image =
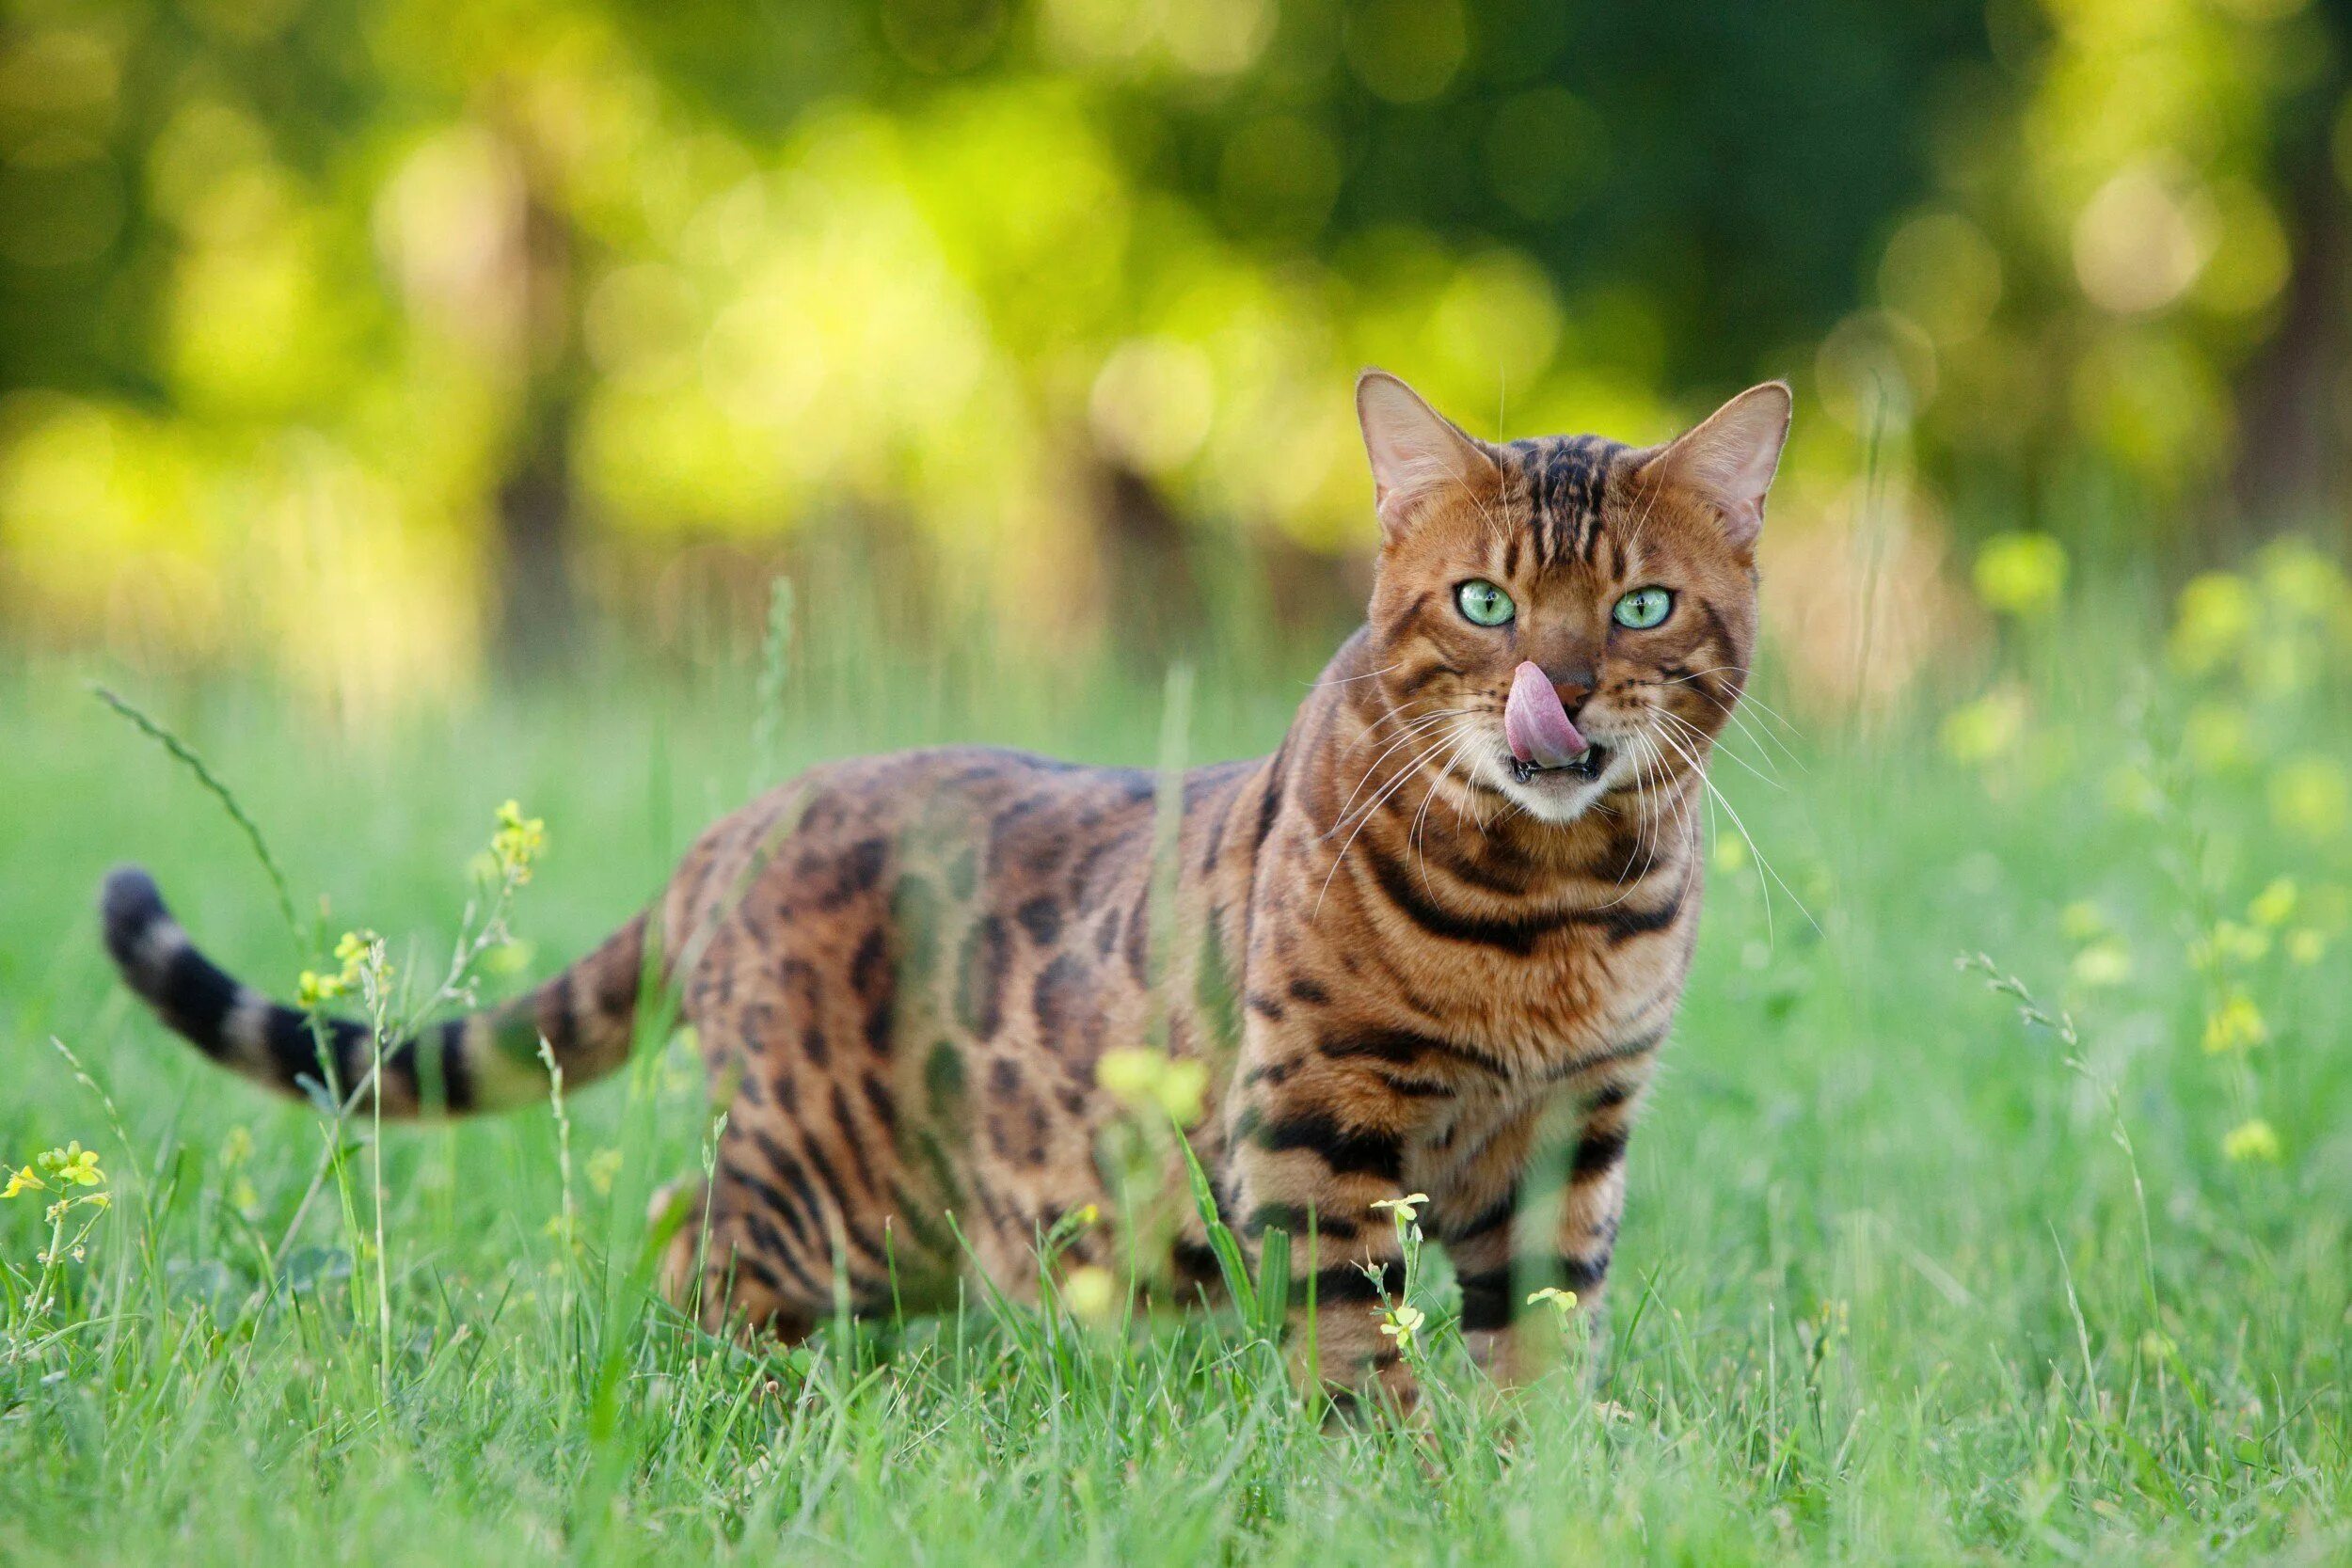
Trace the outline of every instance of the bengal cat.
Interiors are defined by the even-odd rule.
[[[1152,774],[970,747],[824,764],[723,819],[699,840],[655,907],[534,993],[392,1047],[378,1081],[388,1113],[469,1112],[544,1099],[543,1039],[576,1085],[623,1062],[645,980],[670,986],[728,1111],[704,1207],[675,1243],[671,1287],[712,1325],[747,1322],[797,1337],[833,1310],[837,1280],[858,1309],[887,1309],[898,1283],[975,1270],[1016,1300],[1037,1296],[1039,1238],[1089,1203],[1110,1209],[1100,1134],[1123,1113],[1096,1079],[1104,1052],[1155,1039],[1207,1068],[1210,1111],[1188,1133],[1225,1214],[1247,1238],[1287,1229],[1303,1274],[1312,1227],[1317,1386],[1413,1399],[1412,1373],[1377,1329],[1402,1272],[1396,1230],[1375,1202],[1425,1192],[1424,1226],[1458,1272],[1464,1335],[1483,1363],[1509,1370],[1514,1313],[1547,1280],[1597,1306],[1620,1220],[1628,1135],[1682,990],[1699,918],[1702,770],[1744,687],[1757,627],[1754,550],[1792,408],[1784,384],[1756,387],[1670,444],[1638,451],[1594,436],[1487,443],[1462,433],[1393,376],[1369,372],[1356,388],[1382,537],[1367,624],[1342,646],[1272,756],[1190,769],[1165,828]],[[104,937],[131,987],[210,1056],[284,1091],[306,1076],[360,1083],[373,1051],[367,1028],[276,1005],[203,958],[135,868],[105,882]],[[1213,1285],[1216,1266],[1193,1218],[1166,1262],[1184,1292]],[[1064,1259],[1116,1261],[1099,1228],[1080,1231]],[[1550,1235],[1528,1236],[1521,1209],[1558,1214]]]

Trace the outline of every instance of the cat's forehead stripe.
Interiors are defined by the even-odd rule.
[[[1576,558],[1591,562],[1600,530],[1602,501],[1612,471],[1620,455],[1630,449],[1597,435],[1516,440],[1505,445],[1525,491],[1538,563],[1549,565]]]

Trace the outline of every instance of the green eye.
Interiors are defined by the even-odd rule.
[[[1661,624],[1667,617],[1673,606],[1673,594],[1668,590],[1655,586],[1636,589],[1621,596],[1613,607],[1613,617],[1617,624],[1630,629],[1647,629]]]
[[[1457,603],[1463,614],[1471,622],[1482,626],[1499,626],[1513,620],[1517,611],[1509,595],[1497,585],[1483,579],[1474,579],[1461,585],[1457,592]]]

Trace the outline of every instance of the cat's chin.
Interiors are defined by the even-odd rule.
[[[1538,780],[1565,782],[1571,781],[1597,782],[1603,777],[1614,753],[1608,746],[1596,742],[1590,745],[1571,762],[1555,766],[1546,767],[1514,758],[1510,766],[1515,781],[1523,785]]]
[[[1597,743],[1576,764],[1559,768],[1536,768],[1506,757],[1500,768],[1499,789],[1536,819],[1563,826],[1580,818],[1611,787],[1611,775],[1619,754],[1612,748]]]

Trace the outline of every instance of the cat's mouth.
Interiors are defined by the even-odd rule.
[[[1595,742],[1563,763],[1548,766],[1514,757],[1508,759],[1515,781],[1523,785],[1539,779],[1557,779],[1588,783],[1598,779],[1606,769],[1611,756],[1610,749]]]

